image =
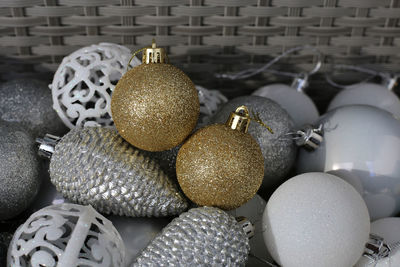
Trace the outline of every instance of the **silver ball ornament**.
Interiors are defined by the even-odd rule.
[[[271,188],[278,185],[284,180],[294,164],[297,152],[297,148],[292,139],[287,134],[293,132],[293,121],[285,110],[273,101],[263,97],[257,96],[241,96],[227,102],[217,113],[211,120],[212,123],[224,123],[229,116],[230,112],[238,106],[244,105],[248,107],[250,111],[258,115],[262,122],[269,126],[273,131],[273,135],[265,128],[256,122],[252,122],[249,127],[248,132],[257,142],[260,146],[264,159],[264,178],[262,188]]]
[[[30,130],[35,137],[51,132],[58,135],[61,135],[65,133],[67,129],[58,117],[56,112],[52,108],[52,102],[51,93],[45,82],[31,79],[24,79],[9,81],[0,85],[0,119],[11,122],[20,122],[26,129]]]
[[[41,180],[39,176],[40,166],[36,153],[34,140],[30,133],[27,132],[24,127],[16,123],[5,122],[0,120],[0,220],[4,220],[9,219],[19,214],[29,206],[35,197],[39,189]]]

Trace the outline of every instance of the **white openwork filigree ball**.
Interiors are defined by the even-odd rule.
[[[37,267],[41,266],[54,267],[88,266],[95,267],[124,267],[125,248],[120,235],[110,221],[98,213],[90,206],[83,206],[75,204],[66,204],[54,205],[42,209],[31,215],[27,221],[17,229],[10,244],[8,252],[7,266],[20,267],[25,267],[30,266]]]
[[[92,126],[109,126],[113,125],[110,108],[111,104],[111,93],[118,81],[126,71],[131,54],[130,50],[123,46],[111,43],[102,43],[82,48],[65,57],[54,75],[53,82],[49,86],[52,91],[53,103],[53,107],[65,124],[70,128]],[[141,64],[140,60],[135,57],[131,62],[131,66],[135,66]]]
[[[198,124],[198,128],[200,125],[201,127],[207,125],[210,121],[211,116],[215,115],[215,114],[220,106],[228,101],[228,99],[221,93],[217,90],[209,90],[201,86],[197,85],[196,84],[196,88],[198,92],[200,105],[200,116]]]

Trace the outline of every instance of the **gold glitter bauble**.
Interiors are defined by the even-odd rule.
[[[161,151],[170,149],[182,143],[187,136],[192,132],[197,122],[200,108],[199,103],[198,94],[193,83],[187,75],[173,65],[161,63],[150,63],[140,65],[130,70],[120,79],[115,88],[112,97],[111,108],[113,120],[118,131],[123,138],[131,144],[141,149],[149,151]]]
[[[234,130],[223,124],[214,124],[199,130],[187,140],[179,151],[176,163],[176,169],[178,181],[182,189],[186,196],[198,205],[207,206],[213,206],[228,210],[239,207],[250,199],[255,195],[261,184],[264,176],[264,162],[260,147],[254,139],[248,134],[240,131]]]

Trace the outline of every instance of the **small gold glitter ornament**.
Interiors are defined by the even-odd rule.
[[[141,149],[149,151],[161,151],[170,149],[182,143],[187,136],[192,132],[196,125],[198,119],[200,108],[197,90],[190,78],[177,68],[167,63],[167,57],[165,49],[156,47],[154,40],[152,47],[144,48],[142,64],[128,71],[119,81],[116,86],[112,95],[111,108],[112,116],[116,127],[120,135],[131,144]]]
[[[182,189],[186,196],[198,205],[207,206],[213,206],[228,210],[236,208],[247,202],[255,195],[261,184],[264,176],[264,162],[261,150],[258,144],[247,132],[250,121],[249,111],[245,106],[241,106],[231,113],[230,117],[225,124],[217,124],[211,125],[199,130],[184,143],[178,154],[176,164],[176,170],[178,181]]]

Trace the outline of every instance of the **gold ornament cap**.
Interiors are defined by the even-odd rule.
[[[231,112],[230,116],[226,122],[226,125],[231,128],[231,129],[241,131],[239,132],[247,133],[251,118],[250,119],[248,107],[244,106],[240,106],[233,112]]]
[[[150,47],[146,47],[144,50],[142,58],[142,63],[148,64],[153,63],[167,63],[168,59],[167,54],[164,48],[157,47],[156,44],[155,40],[153,38],[152,42],[152,46]]]

